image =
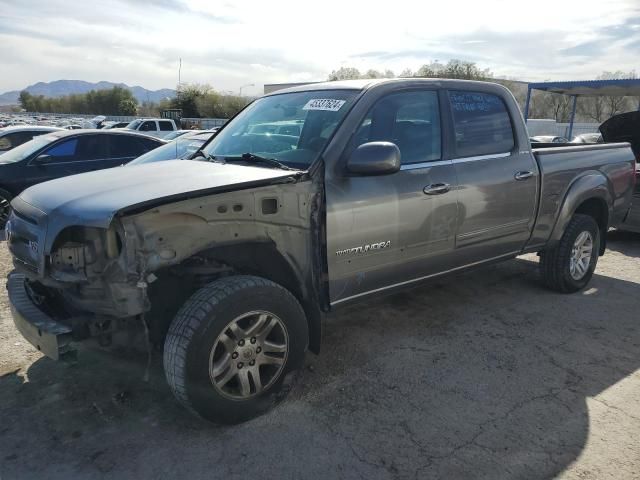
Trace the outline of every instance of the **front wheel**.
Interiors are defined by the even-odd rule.
[[[545,284],[551,289],[564,293],[572,293],[583,289],[589,282],[593,275],[598,259],[600,247],[600,229],[594,218],[588,215],[576,214],[570,221],[558,245],[541,253],[540,260],[541,273]]]
[[[234,276],[218,280],[199,290],[185,303],[172,322],[165,341],[164,364],[167,381],[178,400],[190,409],[208,420],[226,424],[242,422],[267,411],[286,394],[287,382],[293,373],[302,367],[308,339],[308,325],[303,310],[294,296],[281,286],[263,278],[248,276]]]

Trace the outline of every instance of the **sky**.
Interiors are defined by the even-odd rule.
[[[181,82],[206,83],[221,91],[238,92],[241,86],[245,95],[261,94],[264,83],[317,81],[326,79],[331,71],[346,65],[366,69],[391,69],[398,74],[407,67],[416,70],[423,64],[436,60],[444,62],[452,58],[476,62],[480,68],[489,68],[495,75],[527,81],[593,79],[604,71],[640,71],[640,0],[470,0],[440,1],[418,0],[370,1],[238,0],[234,2],[210,0],[109,0],[90,1],[56,0],[0,0],[0,92],[21,89],[36,82],[63,79],[122,82],[151,89],[174,88],[178,82],[178,64],[182,57]]]

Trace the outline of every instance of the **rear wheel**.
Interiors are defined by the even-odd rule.
[[[600,248],[600,231],[598,225],[593,217],[576,213],[569,223],[560,241],[557,246],[541,253],[540,265],[544,283],[551,289],[564,293],[572,293],[583,289],[589,282],[596,267]]]
[[[308,339],[308,328],[303,310],[293,295],[281,286],[262,278],[249,276],[235,276],[216,281],[198,291],[189,299],[178,313],[170,327],[165,341],[164,362],[167,380],[176,397],[186,406],[203,417],[218,423],[238,423],[265,412],[286,394],[292,375],[302,366]]]
[[[6,190],[0,189],[0,229],[4,229],[5,226],[11,212],[11,207],[10,203],[13,198],[13,196],[8,192]]]

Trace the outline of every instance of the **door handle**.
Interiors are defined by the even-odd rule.
[[[518,171],[520,172],[516,172],[514,176],[515,180],[520,181],[522,181],[530,178],[534,176],[533,172],[529,171]]]
[[[450,185],[446,183],[436,183],[425,186],[423,190],[424,194],[431,195],[437,195],[447,193],[450,189]]]

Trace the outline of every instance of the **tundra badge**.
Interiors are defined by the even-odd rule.
[[[353,254],[357,254],[366,253],[372,250],[381,250],[390,247],[392,241],[388,240],[380,242],[377,243],[367,244],[359,246],[336,251],[336,256],[341,256]]]

